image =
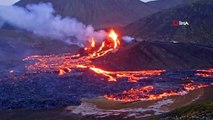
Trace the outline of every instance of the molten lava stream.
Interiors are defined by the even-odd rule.
[[[202,84],[198,84],[198,85],[190,83],[183,85],[183,90],[181,91],[175,90],[177,91],[171,90],[172,91],[163,92],[159,94],[155,94],[149,93],[154,90],[154,86],[147,86],[139,88],[133,89],[131,89],[127,91],[123,91],[122,93],[114,94],[105,95],[104,97],[107,99],[116,101],[127,102],[143,101],[152,100],[158,100],[166,97],[173,96],[182,95],[186,94],[190,91],[192,91],[201,88],[207,87],[209,85]]]
[[[59,76],[62,76],[68,73],[72,72],[72,69],[86,69],[91,70],[96,73],[105,76],[108,80],[109,81],[117,81],[117,79],[122,78],[128,78],[129,82],[136,82],[139,80],[148,78],[154,76],[158,76],[163,72],[165,72],[165,70],[158,70],[138,71],[109,71],[98,68],[93,65],[92,60],[96,59],[105,55],[113,51],[118,49],[120,44],[120,39],[119,41],[118,36],[115,32],[115,31],[111,30],[107,39],[100,44],[100,45],[96,44],[95,38],[94,40],[93,37],[90,41],[90,46],[84,48],[87,55],[83,55],[79,54],[73,55],[69,54],[69,53],[61,55],[43,55],[45,56],[40,55],[36,55],[25,58],[24,61],[26,61],[30,60],[35,61],[35,63],[31,65],[26,66],[27,69],[31,71],[50,72],[54,71],[58,71],[59,72]]]
[[[40,72],[49,72],[53,73],[53,71],[57,71],[59,72],[59,76],[62,76],[73,71],[73,69],[85,69],[90,70],[97,74],[101,75],[107,78],[109,82],[110,81],[116,82],[119,78],[128,78],[128,82],[137,82],[140,80],[148,78],[155,76],[159,76],[166,70],[152,70],[130,71],[109,71],[99,68],[95,67],[95,66],[92,61],[93,60],[101,57],[113,51],[118,49],[120,44],[120,40],[118,39],[118,35],[112,30],[109,34],[107,39],[105,39],[102,43],[98,44],[96,43],[95,39],[92,38],[90,41],[90,46],[86,47],[84,52],[87,55],[81,54],[72,55],[68,53],[60,55],[38,55],[30,56],[24,59],[24,61],[32,61],[36,62],[25,67],[30,71],[35,72],[39,71]],[[105,95],[105,98],[112,100],[122,101],[125,102],[129,102],[141,100],[155,100],[170,96],[181,95],[185,94],[190,91],[208,86],[201,84],[197,85],[190,83],[191,84],[187,84],[183,85],[183,90],[181,91],[175,90],[177,91],[169,91],[158,94],[151,94],[150,92],[154,90],[156,88],[153,86],[148,86],[135,89],[128,90],[121,93],[108,95]],[[210,70],[198,70],[196,74],[197,76],[206,77],[212,77],[213,75],[213,69],[208,69]]]
[[[205,70],[197,70],[196,74],[194,75],[198,76],[203,77],[208,77],[212,78],[213,76],[213,69],[209,69]]]
[[[105,71],[101,69],[93,67],[91,68],[90,69],[96,73],[101,74],[107,77],[108,77],[108,81],[117,81],[118,78],[128,78],[128,81],[131,82],[138,82],[139,80],[146,79],[150,77],[162,75],[160,74],[166,71],[164,70],[152,70],[136,71]]]

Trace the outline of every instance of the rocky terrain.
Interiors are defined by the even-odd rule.
[[[195,101],[190,105],[188,105],[184,107],[178,108],[178,109],[168,113],[156,116],[143,118],[133,118],[135,117],[125,118],[128,120],[172,120],[187,119],[194,120],[194,119],[198,120],[201,118],[205,120],[211,120],[212,118],[212,96],[209,96],[210,90],[211,92],[213,88],[212,86],[205,89],[194,91],[196,92],[194,93],[198,95],[198,93],[203,92],[202,96],[199,100]],[[75,119],[82,120],[91,120],[98,119],[94,116],[82,116],[74,114],[73,115],[71,111],[77,107],[71,106],[70,107],[54,109],[44,110],[18,110],[0,111],[0,115],[2,120],[14,119],[17,120],[30,120],[28,119],[35,120],[50,120],[48,119],[55,120],[77,120]],[[103,118],[97,118],[100,120],[110,120],[123,119],[124,115],[119,115],[115,116],[110,116]],[[191,98],[190,94],[182,98]],[[180,104],[177,99],[177,102],[174,104]]]
[[[148,77],[146,81],[142,78],[137,82],[128,82],[126,78],[120,78],[115,82],[109,82],[106,77],[95,73],[87,69],[77,69],[63,76],[59,76],[57,71],[47,72],[31,72],[26,70],[24,66],[35,61],[26,62],[19,60],[7,61],[10,66],[5,69],[2,69],[0,79],[0,97],[1,95],[0,104],[1,102],[0,109],[15,109],[19,108],[36,109],[40,109],[60,107],[70,105],[79,105],[82,98],[92,98],[111,93],[118,93],[125,90],[128,90],[135,87],[147,85],[157,85],[156,92],[164,91],[176,89],[181,89],[181,83],[187,83],[191,80],[187,77],[191,77],[199,83],[211,83],[211,78],[201,78],[195,75],[196,71],[195,68],[207,68],[212,66],[213,55],[212,48],[204,46],[187,44],[179,44],[156,42],[138,42],[129,44],[125,47],[121,48],[116,53],[112,53],[101,58],[94,62],[101,64],[99,68],[104,68],[108,70],[121,70],[125,71],[151,69],[166,69],[165,73],[159,76],[154,76]],[[165,63],[158,61],[166,61]],[[9,71],[13,69],[13,73]],[[174,84],[177,87],[173,87]],[[183,68],[179,71],[177,70]]]

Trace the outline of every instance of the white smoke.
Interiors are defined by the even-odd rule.
[[[49,37],[53,39],[58,39],[72,44],[76,44],[81,46],[87,43],[89,38],[90,40],[93,36],[96,40],[102,40],[107,36],[106,32],[102,31],[95,32],[94,28],[90,25],[87,26],[73,18],[67,17],[63,18],[59,15],[54,15],[55,12],[52,6],[52,4],[48,3],[41,3],[37,4],[34,4],[28,5],[24,8],[17,6],[1,6],[0,9],[0,19],[9,24],[18,28],[26,30],[32,32],[37,35],[45,37]]]
[[[121,38],[123,39],[123,40],[128,43],[132,42],[135,38],[129,36],[125,36]]]

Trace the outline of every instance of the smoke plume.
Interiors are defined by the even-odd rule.
[[[45,37],[49,37],[53,39],[63,40],[64,41],[71,44],[76,44],[80,46],[81,46],[85,45],[88,41],[89,38],[90,40],[93,36],[96,40],[102,40],[106,37],[106,33],[103,31],[97,31],[97,33],[91,25],[87,26],[73,18],[67,17],[64,18],[59,15],[54,15],[55,11],[53,8],[52,4],[48,3],[40,3],[38,4],[34,4],[28,5],[24,8],[17,6],[1,6],[0,9],[0,21],[2,21],[20,29],[23,29],[32,32],[37,35]]]
[[[126,42],[127,43],[128,43],[132,42],[135,38],[129,36],[125,36],[121,38]]]

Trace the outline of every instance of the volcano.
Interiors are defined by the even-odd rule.
[[[151,114],[156,115],[167,112],[161,107],[157,109],[162,109],[159,113],[153,107],[155,102],[157,107],[165,102],[173,105],[176,97],[186,95],[191,95],[193,91],[208,87],[212,84],[213,70],[211,67],[212,63],[212,48],[207,46],[178,43],[150,42],[141,42],[134,40],[129,43],[125,43],[114,30],[110,30],[105,40],[100,43],[93,38],[87,41],[91,43],[75,54],[70,53],[39,55],[30,55],[23,59],[22,63],[12,69],[3,71],[1,75],[0,86],[3,86],[0,92],[3,97],[0,101],[8,104],[1,104],[0,108],[3,110],[12,109],[21,109],[21,108],[37,110],[38,109],[47,109],[59,107],[64,107],[70,105],[80,105],[71,110],[74,116],[79,115],[84,117],[88,115],[96,118],[101,117],[107,118],[110,116],[119,115],[123,119],[136,110],[142,117],[146,117],[146,112],[154,112]],[[141,104],[134,109],[131,106],[138,102],[149,102],[153,105],[147,107],[145,111],[140,109]],[[107,107],[100,105],[104,100],[105,104],[109,102],[113,105],[104,110]],[[92,99],[96,99],[88,102],[82,102],[83,98]],[[198,98],[200,93],[197,95],[193,95],[192,101]],[[116,110],[116,105],[119,105],[120,111]],[[96,109],[96,103],[102,107]],[[126,105],[130,106],[126,110]],[[133,116],[137,118],[138,114]]]
[[[91,27],[86,27],[83,25],[79,32],[74,30],[78,28],[73,24],[73,29],[68,31],[68,38],[72,39],[72,33],[76,33],[80,32],[80,38],[85,35],[80,42],[86,42],[80,46],[73,45],[69,45],[61,41],[53,41],[54,38],[50,39],[36,36],[36,34],[18,30],[0,30],[0,58],[1,65],[0,68],[0,115],[2,120],[14,119],[29,120],[66,119],[97,120],[101,119],[106,120],[120,120],[125,119],[129,120],[148,119],[152,119],[152,117],[161,117],[161,115],[193,103],[212,101],[213,77],[213,46],[187,42],[181,42],[170,39],[166,41],[152,39],[138,38],[133,38],[119,34],[122,32],[112,29],[107,29],[104,33],[104,37],[100,40],[93,34],[95,30]],[[71,9],[77,14],[85,16],[83,22],[90,24],[87,19],[95,17],[91,15],[91,10],[98,12],[97,7],[101,10],[104,8],[101,15],[94,13],[98,20],[93,23],[98,28],[107,27],[109,25],[121,26],[129,22],[118,20],[132,20],[132,16],[125,13],[121,14],[114,12],[114,7],[118,7],[118,11],[125,8],[123,3],[128,4],[127,11],[132,4],[154,6],[163,1],[167,1],[169,5],[161,7],[149,12],[154,12],[172,5],[166,0],[161,0],[149,3],[145,3],[134,0],[121,0],[119,2],[110,0],[106,1],[94,0],[92,5],[89,1],[78,0],[80,1],[73,0],[74,5],[68,4],[68,1],[62,0],[65,3],[52,1],[53,4],[57,4],[55,9],[57,13],[64,14],[62,18],[56,14],[56,18],[51,15],[54,23],[59,20],[59,23],[69,21],[66,12],[60,12],[60,9],[64,10]],[[189,116],[192,115],[201,118],[205,116],[212,120],[212,102],[209,104],[204,104],[204,108],[195,111],[187,108],[186,109],[192,113],[185,113]],[[54,28],[55,24],[49,24],[49,18],[44,21],[46,22],[38,21],[43,24],[32,24],[38,28],[50,25],[47,29],[35,29],[39,32],[43,31],[45,35]],[[39,14],[40,9],[34,13],[29,15],[31,19],[27,24],[22,24],[28,27],[33,22],[36,15]],[[15,6],[11,6],[19,9],[23,13],[27,13],[33,9],[26,9]],[[69,24],[61,27],[58,32],[63,34],[65,27],[70,28]],[[182,113],[177,111],[170,116],[164,115],[168,118],[176,118],[175,113]],[[76,4],[80,9],[86,6],[86,11],[83,9],[80,10],[72,9]],[[135,26],[140,28],[141,24],[134,25],[130,32],[135,32]],[[25,0],[16,4],[26,6],[23,2],[29,3]],[[112,17],[113,23],[106,18]],[[161,11],[153,16],[161,15]],[[20,22],[17,16],[15,22]],[[52,11],[50,3],[43,6],[48,5]],[[14,9],[11,14],[19,10]],[[162,26],[155,26],[157,30]],[[90,32],[83,32],[84,28]],[[142,31],[138,29],[136,32],[140,33]],[[146,15],[151,14],[147,11]],[[152,18],[152,15],[146,18]],[[210,106],[208,110],[206,105]],[[30,0],[33,4],[34,0]],[[192,7],[195,7],[193,2]],[[58,7],[59,3],[62,6]],[[102,15],[103,18],[98,18]],[[158,19],[158,16],[153,19]],[[44,0],[47,2],[51,0]],[[149,19],[151,24],[153,22]]]

